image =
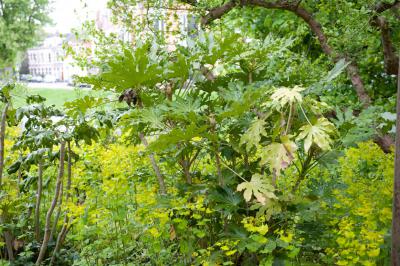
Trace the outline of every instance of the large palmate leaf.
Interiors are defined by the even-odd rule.
[[[164,115],[161,109],[154,107],[150,107],[148,108],[142,109],[140,112],[141,122],[148,124],[153,128],[159,129],[163,129],[164,127],[163,123]]]
[[[76,99],[76,100],[69,102],[67,102],[63,105],[66,109],[66,113],[70,116],[74,118],[85,115],[89,109],[93,108],[103,103],[105,99],[86,96],[85,97]]]
[[[282,138],[282,143],[272,143],[267,146],[262,150],[261,155],[261,164],[265,164],[269,165],[271,171],[279,175],[282,170],[288,167],[294,158],[294,153],[297,149],[296,143],[292,142],[287,136]]]
[[[162,76],[165,70],[162,66],[164,65],[165,61],[163,56],[157,53],[159,47],[149,42],[143,43],[138,42],[134,49],[128,46],[124,46],[119,54],[111,56],[105,59],[103,72],[100,75],[81,78],[80,81],[95,85],[96,88],[112,88],[119,92],[132,88],[148,87],[152,87],[163,80]]]
[[[251,206],[250,209],[251,210],[258,210],[256,216],[259,217],[263,217],[267,220],[269,220],[271,217],[272,216],[281,212],[282,210],[281,205],[278,200],[274,199],[270,198],[272,199],[267,199],[266,203],[264,205],[260,203],[257,203]]]
[[[257,88],[249,86],[245,86],[241,83],[230,83],[226,89],[220,89],[219,94],[223,100],[229,103],[224,107],[222,112],[218,116],[223,119],[228,118],[242,116],[246,112],[247,112],[259,102],[263,94],[268,88],[263,86]]]
[[[261,136],[267,136],[267,133],[265,129],[266,121],[262,119],[258,119],[253,122],[248,130],[242,136],[240,141],[240,145],[241,145],[245,144],[246,146],[247,151],[249,151],[252,147],[256,147],[259,143],[261,139]]]
[[[215,202],[215,209],[219,210],[225,213],[230,214],[239,210],[242,199],[241,195],[232,190],[228,187],[218,187],[214,190],[211,190],[210,195],[209,193],[209,198],[214,204]]]
[[[241,83],[229,83],[228,88],[220,89],[219,94],[223,100],[229,102],[219,115],[222,119],[241,116],[246,112],[247,112],[259,102],[262,95],[270,88],[267,86],[261,86],[257,87],[249,86],[245,86]]]
[[[175,97],[177,98],[173,101],[169,103],[170,107],[168,111],[175,114],[176,115],[180,115],[178,116],[185,115],[191,113],[199,113],[201,110],[202,103],[201,102],[201,98],[199,97],[195,98],[195,97],[191,95],[185,98],[181,97]]]
[[[148,147],[150,151],[162,151],[168,149],[168,148],[181,142],[189,141],[195,137],[198,137],[205,133],[208,127],[206,126],[197,127],[194,123],[184,128],[175,128],[168,133],[159,136],[158,139],[153,142],[152,141]]]
[[[297,86],[293,87],[295,88],[290,88],[282,87],[277,89],[271,96],[273,106],[274,106],[278,109],[282,108],[283,107],[288,104],[299,103],[301,103],[303,98],[300,92],[304,90],[304,88]]]
[[[335,132],[335,128],[333,124],[325,118],[323,117],[318,119],[316,123],[312,125],[308,124],[300,128],[301,133],[298,135],[297,140],[304,140],[304,148],[307,153],[313,143],[315,144],[323,150],[329,150],[332,142],[331,135]]]
[[[85,122],[82,123],[74,127],[73,132],[72,132],[74,137],[76,141],[79,140],[83,140],[86,144],[91,145],[92,143],[92,141],[97,141],[100,135],[97,129]]]
[[[251,200],[253,194],[256,199],[256,200],[262,204],[265,204],[267,198],[272,198],[277,199],[276,195],[274,193],[274,188],[263,175],[258,174],[254,174],[251,179],[251,181],[244,182],[238,185],[237,190],[238,191],[243,191],[244,189],[244,197],[247,202]]]

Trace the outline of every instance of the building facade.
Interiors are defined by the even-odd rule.
[[[68,34],[65,39],[58,36],[50,36],[46,38],[40,46],[27,50],[28,61],[28,65],[29,73],[34,77],[47,77],[51,80],[58,81],[70,81],[74,75],[84,74],[82,70],[72,64],[73,62],[72,58],[66,57],[63,48],[63,42],[72,37]]]
[[[51,80],[65,82],[70,82],[75,75],[80,76],[89,74],[87,70],[83,70],[79,67],[74,65],[74,61],[71,56],[67,56],[63,48],[63,43],[67,43],[69,46],[77,48],[88,48],[92,50],[94,44],[83,42],[76,40],[74,35],[68,33],[64,38],[56,35],[49,36],[43,41],[41,45],[27,51],[28,65],[29,73],[34,77],[40,77]],[[148,9],[142,4],[138,4],[133,12],[138,19],[137,23],[149,23],[148,16],[151,17],[152,25],[149,25],[153,33],[157,32],[163,36],[169,50],[174,50],[177,45],[185,45],[185,42],[179,36],[185,35],[190,36],[197,30],[196,20],[188,11],[185,7],[181,7],[171,10],[166,9],[162,11],[160,17],[153,17],[155,13],[160,13],[152,8]],[[95,26],[106,34],[115,34],[118,39],[135,43],[135,34],[131,34],[131,29],[126,29],[116,25],[111,22],[112,12],[108,9],[99,9],[95,14]],[[149,29],[149,27],[145,27],[145,31]]]

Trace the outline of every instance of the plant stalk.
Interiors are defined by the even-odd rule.
[[[62,228],[58,235],[56,242],[56,244],[52,255],[50,265],[54,265],[55,260],[56,256],[60,249],[65,239],[65,237],[69,229],[69,225],[71,218],[68,217],[68,215],[67,210],[64,215],[64,219]],[[68,203],[68,201],[71,196],[70,189],[71,189],[72,179],[72,162],[71,157],[72,155],[70,143],[68,140],[67,147],[68,151],[67,168],[67,179],[66,194],[66,198],[65,202]]]
[[[40,207],[42,195],[43,183],[42,179],[43,177],[43,165],[42,161],[40,161],[38,167],[38,171],[37,190],[36,196],[35,213],[35,238],[38,243],[40,240]]]
[[[60,154],[59,171],[57,176],[56,185],[54,196],[51,205],[48,210],[47,212],[45,224],[45,231],[42,244],[40,250],[37,260],[35,264],[35,265],[39,266],[43,260],[47,250],[48,244],[50,239],[51,227],[51,218],[54,210],[57,204],[59,196],[60,196],[61,186],[64,173],[64,169],[65,147],[65,143],[63,140],[60,145]]]

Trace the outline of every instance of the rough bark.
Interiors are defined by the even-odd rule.
[[[210,10],[209,11],[206,15],[202,17],[201,22],[204,25],[208,24],[212,21],[220,18],[231,10],[237,6],[237,5],[236,1],[232,0],[234,1],[230,1],[225,4],[221,6],[216,7]]]
[[[396,53],[396,50],[392,42],[391,36],[391,32],[388,21],[383,17],[379,16],[374,19],[375,23],[374,24],[380,29],[381,35],[381,39],[383,48],[384,60],[385,72],[390,75],[397,75],[398,71],[398,61],[399,59]]]
[[[389,135],[387,134],[382,136],[378,135],[374,138],[374,142],[386,153],[388,153],[392,152],[392,148],[395,143],[393,138]]]
[[[48,210],[46,217],[45,226],[45,230],[43,240],[37,260],[35,264],[36,265],[40,265],[43,260],[46,253],[51,231],[51,217],[55,208],[57,204],[60,193],[62,180],[63,179],[64,171],[65,146],[65,142],[60,143],[60,156],[59,169],[56,182],[56,186],[53,199],[51,205]]]
[[[400,266],[400,71],[398,74],[397,106],[396,134],[395,149],[395,165],[393,197],[393,206],[392,229],[392,249],[391,253],[392,265],[396,266]],[[400,66],[400,60],[399,63]]]
[[[383,16],[379,16],[379,14],[389,9],[400,7],[400,1],[396,1],[392,3],[381,2],[372,9],[375,11],[375,15],[372,16],[370,23],[372,26],[376,27],[380,30],[381,34],[381,38],[383,49],[384,58],[385,72],[390,75],[397,75],[398,71],[398,62],[399,58],[397,55],[396,50],[393,44],[391,36],[391,32],[389,24]]]
[[[8,258],[10,261],[14,261],[13,245],[12,246],[13,241],[13,237],[11,233],[7,230],[3,233],[3,235],[6,247]],[[2,224],[6,222],[6,220],[3,213],[2,217],[1,215],[0,218],[0,224]]]
[[[374,9],[377,13],[381,13],[389,9],[396,7],[400,5],[400,1],[398,0],[397,0],[392,3],[384,2],[382,2],[380,3],[375,6]]]
[[[188,160],[185,156],[184,158],[180,160],[179,164],[180,164],[183,170],[184,175],[186,179],[186,183],[190,185],[191,183],[192,185],[192,179],[190,171],[190,165],[189,158]]]
[[[35,220],[34,224],[35,228],[35,238],[39,243],[40,239],[40,208],[42,193],[43,181],[42,183],[43,171],[43,163],[39,161],[38,170],[37,190],[36,196],[35,213]]]
[[[373,9],[376,13],[372,18],[370,22],[372,26],[380,28],[381,34],[381,38],[383,49],[385,70],[386,74],[395,75],[399,72],[399,63],[398,65],[399,58],[397,54],[391,38],[391,33],[390,28],[388,23],[384,17],[377,15],[389,9],[395,10],[400,7],[400,1],[395,1],[392,3],[382,2],[376,5]],[[391,152],[392,147],[395,143],[394,139],[388,135],[382,136],[377,136],[374,140],[381,148],[385,153]]]
[[[369,96],[364,87],[364,85],[361,77],[359,73],[359,69],[357,65],[353,62],[352,62],[348,65],[347,70],[347,72],[350,77],[352,83],[359,99],[363,104],[363,105],[366,109],[371,103],[371,100]]]

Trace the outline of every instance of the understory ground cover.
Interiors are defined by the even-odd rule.
[[[74,39],[64,45],[66,55],[82,70],[73,83],[90,85],[93,90],[27,89],[13,82],[0,85],[0,266],[7,266],[165,266],[255,266],[321,265],[374,266],[400,265],[400,199],[400,170],[400,145],[395,150],[394,139],[400,135],[400,126],[395,109],[400,110],[400,97],[396,98],[396,80],[400,91],[398,50],[400,42],[399,1],[333,1],[195,0],[148,1],[114,0],[107,3],[114,22],[125,30],[114,33],[104,32],[94,23],[87,23],[74,33]],[[30,4],[29,0],[7,0],[2,2],[8,12],[0,12],[0,18]],[[13,51],[0,42],[0,63],[9,63],[12,58],[1,59]],[[0,23],[2,31],[6,31],[8,23]]]

